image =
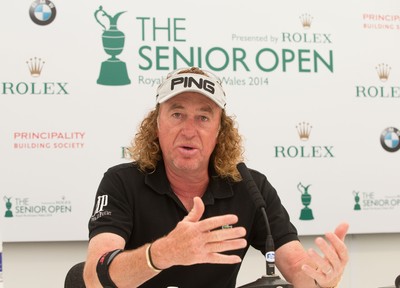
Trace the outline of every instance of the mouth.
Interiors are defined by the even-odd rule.
[[[185,145],[181,145],[180,144],[179,149],[183,155],[190,156],[188,155],[192,156],[195,154],[198,149],[197,150],[196,146]]]
[[[188,146],[181,146],[181,148],[189,151],[196,149],[195,148]]]

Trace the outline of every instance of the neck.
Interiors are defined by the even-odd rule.
[[[172,188],[174,192],[178,197],[191,198],[191,199],[197,196],[201,198],[204,194],[206,190],[208,183],[208,178],[207,181],[200,183],[181,183],[183,182],[177,183],[172,183],[171,181],[171,188]]]
[[[209,181],[208,171],[204,174],[200,176],[198,174],[193,176],[186,174],[182,175],[178,175],[167,170],[167,176],[173,191],[181,201],[189,212],[193,206],[193,198],[197,196],[202,197],[206,191]]]

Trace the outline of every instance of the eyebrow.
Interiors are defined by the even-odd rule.
[[[200,106],[202,107],[198,110],[202,112],[207,112],[211,114],[214,114],[214,111],[210,105],[203,105],[205,106]],[[184,106],[182,104],[178,103],[174,103],[170,106],[169,110],[180,109],[184,109]]]

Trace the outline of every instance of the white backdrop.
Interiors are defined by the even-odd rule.
[[[76,1],[43,1],[54,4],[57,16],[47,25],[36,25],[29,16],[29,10],[34,1],[9,1],[6,6],[9,11],[0,18],[3,36],[1,48],[3,57],[0,69],[0,150],[3,241],[36,241],[87,240],[87,228],[98,184],[107,167],[129,160],[124,157],[124,147],[128,146],[140,121],[154,105],[156,87],[167,72],[178,67],[192,65],[213,71],[221,77],[228,96],[227,113],[237,117],[239,129],[245,140],[247,165],[266,174],[279,193],[301,235],[321,234],[346,219],[351,225],[350,233],[400,232],[400,225],[397,220],[400,214],[400,192],[398,186],[400,109],[399,62],[400,6],[397,1],[348,1],[345,5],[331,5],[325,1],[253,1],[237,4],[231,1],[204,1],[190,4],[186,1],[148,1],[144,3],[104,0],[82,5]],[[110,57],[103,48],[102,38],[103,28],[94,18],[99,6],[117,23],[118,30],[124,33],[125,41],[118,58],[126,65],[127,73],[121,68],[124,64],[110,64],[101,70],[102,63]],[[109,19],[98,12],[98,18],[109,31]],[[129,77],[130,83],[123,86],[115,81]],[[310,203],[304,202],[304,194],[312,195]],[[40,70],[40,75],[32,76],[34,70]],[[300,140],[299,130],[307,139]],[[381,144],[381,135],[387,136]],[[115,40],[108,45],[117,45]]]

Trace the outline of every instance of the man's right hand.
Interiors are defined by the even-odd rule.
[[[243,238],[246,234],[245,228],[241,227],[235,227],[227,229],[222,229],[223,226],[236,224],[238,221],[238,216],[230,214],[208,218],[200,221],[205,209],[204,204],[200,197],[195,197],[193,209],[189,213],[168,235],[155,241],[151,247],[151,254],[154,265],[160,269],[166,269],[175,265],[189,265],[203,263],[232,264],[241,262],[241,258],[236,255],[227,255],[220,253],[227,251],[240,249],[246,247],[247,241]]]

